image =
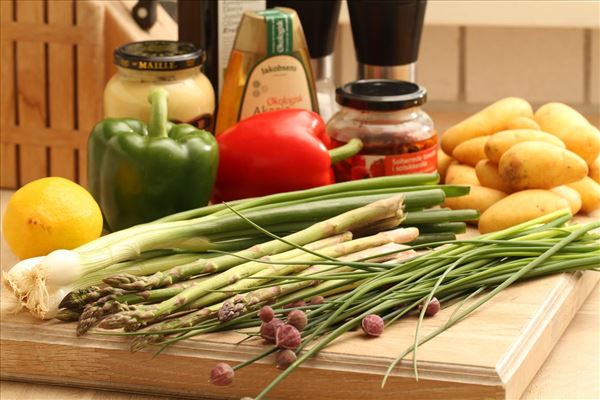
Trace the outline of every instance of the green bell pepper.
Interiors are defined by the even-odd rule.
[[[203,206],[208,203],[215,180],[218,163],[218,145],[212,134],[188,124],[174,124],[167,121],[167,91],[159,88],[150,93],[151,112],[148,126],[139,120],[106,118],[95,126],[88,140],[88,185],[93,196],[100,205],[109,229],[118,230],[178,212]]]

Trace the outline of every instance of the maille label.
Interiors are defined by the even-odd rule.
[[[268,55],[288,54],[292,52],[293,40],[293,30],[292,16],[277,9],[268,9],[257,13],[265,18],[267,29],[267,51]]]
[[[175,62],[153,61],[135,61],[131,64],[135,66],[137,62],[137,68],[141,70],[151,70],[155,71],[160,70],[172,70],[177,69],[177,65]]]

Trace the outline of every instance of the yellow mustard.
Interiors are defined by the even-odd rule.
[[[104,117],[125,118],[133,118],[148,122],[150,109],[150,105],[147,99],[150,90],[155,87],[161,87],[169,92],[168,117],[170,121],[190,123],[200,128],[208,129],[212,127],[215,108],[215,95],[210,80],[200,71],[206,54],[190,43],[171,41],[145,41],[126,44],[115,50],[114,57],[117,72],[106,85],[104,95]]]

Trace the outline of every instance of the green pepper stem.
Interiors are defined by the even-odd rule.
[[[168,93],[165,89],[159,88],[155,88],[149,93],[148,100],[151,105],[150,118],[148,126],[148,135],[151,137],[168,137],[167,126],[167,107]]]
[[[363,145],[362,141],[358,138],[354,138],[345,144],[339,147],[329,150],[329,154],[331,159],[331,164],[334,164],[345,159],[355,155],[362,149]]]

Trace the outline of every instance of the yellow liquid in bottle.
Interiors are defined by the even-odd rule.
[[[298,36],[301,30],[297,30],[293,52],[287,54],[266,55],[266,45],[258,43],[261,39],[266,41],[265,32],[258,33],[255,41],[249,40],[248,31],[238,32],[238,40],[244,44],[244,51],[234,45],[225,74],[219,105],[215,132],[217,135],[234,125],[240,120],[259,113],[280,109],[293,108],[302,108],[318,112],[318,106],[308,51],[303,36]]]

